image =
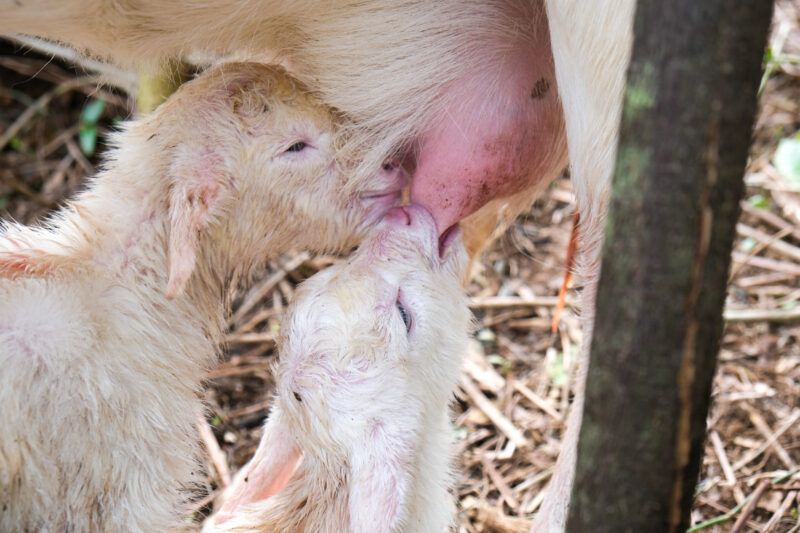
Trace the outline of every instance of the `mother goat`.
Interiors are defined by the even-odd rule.
[[[163,2],[159,0],[0,0],[0,30],[32,34],[68,43],[76,48],[129,65],[152,65],[190,50],[202,49],[218,55],[233,52],[251,57],[276,58],[320,94],[321,99],[349,116],[355,125],[344,148],[366,155],[349,183],[355,188],[389,157],[399,158],[414,171],[411,197],[431,211],[443,237],[454,223],[463,221],[465,244],[474,255],[495,226],[523,211],[564,166],[567,144],[580,221],[580,273],[583,277],[584,343],[581,361],[585,370],[592,329],[594,301],[604,218],[610,190],[625,73],[632,39],[633,0],[580,1],[576,0],[383,0],[360,2],[347,0]],[[581,376],[559,463],[534,529],[563,528],[573,474],[584,382]]]

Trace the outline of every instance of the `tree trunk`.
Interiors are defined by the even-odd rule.
[[[639,0],[635,20],[635,39],[628,80],[597,301],[597,316],[590,363],[576,477],[567,529],[571,532],[683,532],[687,527],[703,446],[710,390],[722,327],[721,316],[739,201],[743,191],[743,174],[755,110],[761,63],[772,6],[767,0]]]

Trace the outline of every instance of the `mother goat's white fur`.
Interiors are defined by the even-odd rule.
[[[408,206],[408,226],[402,216],[388,216],[368,237],[353,257],[312,277],[303,284],[284,323],[277,372],[277,395],[256,455],[242,470],[229,490],[228,502],[216,518],[212,517],[206,531],[226,532],[411,533],[444,532],[455,516],[450,467],[452,432],[449,409],[467,342],[470,316],[461,284],[468,258],[459,238],[450,243],[441,259],[434,221],[422,208]]]
[[[212,70],[182,88],[149,118],[128,124],[115,139],[116,147],[105,169],[82,194],[40,228],[8,224],[0,226],[0,398],[4,428],[0,435],[0,531],[164,531],[180,522],[178,508],[197,480],[195,420],[200,380],[215,361],[230,287],[266,258],[298,246],[330,250],[352,245],[387,200],[346,195],[344,171],[352,164],[335,158],[336,117],[280,70],[256,64],[231,64]],[[376,190],[403,185],[398,170],[386,169],[370,180]]]
[[[407,146],[430,120],[440,119],[443,107],[437,97],[455,80],[476,76],[513,50],[532,46],[530,16],[542,16],[541,0],[375,0],[368,2],[313,0],[290,2],[274,0],[216,0],[202,3],[164,2],[157,0],[0,0],[0,30],[26,32],[56,39],[129,64],[140,64],[197,47],[219,52],[243,51],[254,55],[276,49],[313,83],[324,99],[353,117],[356,134],[349,143],[368,154],[361,172]],[[594,301],[604,223],[614,162],[625,74],[631,46],[635,0],[544,0],[559,94],[564,112],[572,180],[580,216],[581,275],[585,285],[582,301],[585,328],[576,397],[558,466],[534,526],[535,532],[560,531],[564,526],[575,462],[585,372],[592,330]],[[510,205],[511,215],[528,207],[535,189],[515,197]],[[483,210],[497,209],[502,200],[495,200]],[[557,130],[553,144],[554,151],[563,132]],[[553,175],[541,176],[540,188]]]

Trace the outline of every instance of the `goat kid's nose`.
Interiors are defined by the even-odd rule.
[[[406,226],[410,226],[412,221],[409,211],[407,210],[405,206],[395,206],[388,210],[384,217],[384,219],[393,223]]]

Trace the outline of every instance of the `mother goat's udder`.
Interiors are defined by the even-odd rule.
[[[529,49],[522,48],[504,58],[493,72],[486,72],[451,87],[444,98],[447,102],[441,120],[430,127],[420,140],[415,174],[412,181],[411,199],[427,208],[434,216],[440,233],[493,199],[510,196],[533,186],[543,179],[552,178],[565,159],[565,146],[562,114],[558,99],[548,42],[542,34],[542,42]],[[503,80],[498,88],[490,80]]]
[[[411,199],[427,208],[434,215],[439,233],[444,231],[494,198],[507,197],[535,185],[539,180],[553,174],[547,168],[559,165],[562,156],[553,153],[556,145],[548,136],[560,134],[557,128],[553,128],[550,120],[529,120],[524,122],[514,121],[505,127],[471,128],[476,134],[469,138],[457,124],[442,128],[423,143],[411,189]]]

